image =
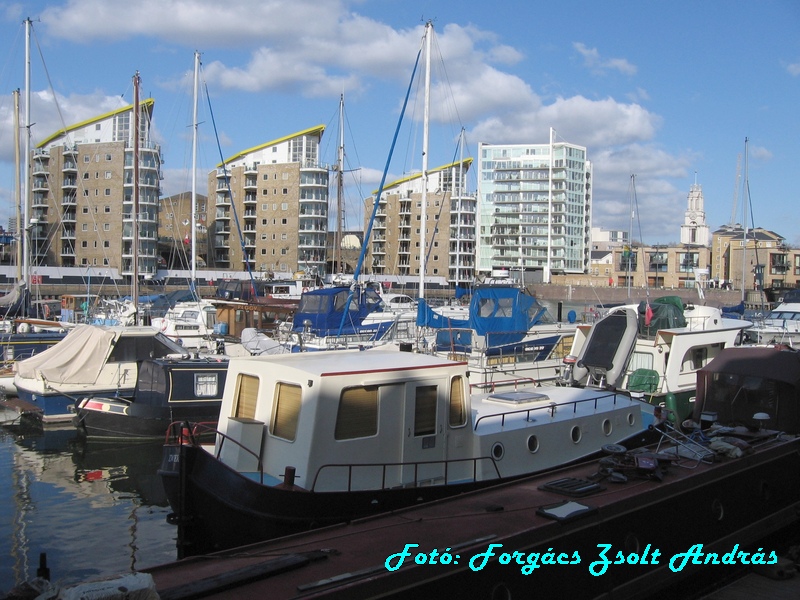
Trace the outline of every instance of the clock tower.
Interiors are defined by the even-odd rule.
[[[692,246],[709,246],[709,228],[706,222],[706,217],[704,209],[704,202],[701,185],[696,183],[691,186],[688,197],[687,210],[685,211],[684,224],[681,225],[681,244]]]

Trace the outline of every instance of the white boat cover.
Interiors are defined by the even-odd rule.
[[[67,334],[64,339],[51,347],[27,359],[15,362],[14,369],[16,374],[25,379],[42,379],[54,383],[94,384],[112,349],[115,338],[119,335],[119,331],[91,325],[79,325]]]

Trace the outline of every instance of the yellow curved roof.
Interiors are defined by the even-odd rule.
[[[124,113],[133,110],[133,103],[123,107],[71,125],[54,133],[38,144],[35,148],[41,148],[51,143],[60,137],[65,136],[71,132],[81,128],[107,119],[116,115]],[[141,107],[145,109],[152,115],[154,103],[154,99],[150,98],[139,102]]]
[[[240,159],[249,154],[294,138],[318,133],[320,136],[325,129],[325,125],[317,125],[317,126],[288,135],[244,150],[229,158],[223,163],[218,163],[217,168],[221,168],[225,165]]]

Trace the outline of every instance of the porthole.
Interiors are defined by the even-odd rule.
[[[539,448],[539,441],[537,435],[530,435],[527,440],[527,444],[528,450],[532,453],[538,452]]]
[[[636,420],[634,414],[632,413],[628,413],[627,416],[627,420],[629,425],[631,426],[635,425]]]
[[[713,500],[711,507],[713,516],[719,521],[722,521],[724,517],[724,507],[721,501],[718,498]]]
[[[613,430],[613,426],[610,420],[608,419],[604,419],[602,423],[602,429],[603,433],[606,437],[610,436]]]
[[[500,442],[493,444],[491,451],[492,457],[496,460],[501,460],[504,455],[504,447]]]
[[[578,426],[573,426],[571,430],[571,437],[572,441],[576,444],[580,442],[582,437],[582,433],[580,427]]]
[[[495,585],[491,592],[490,600],[511,600],[511,595],[510,591],[506,585],[502,583],[498,583],[500,584]]]

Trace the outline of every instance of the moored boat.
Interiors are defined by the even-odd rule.
[[[148,326],[103,326],[86,324],[75,327],[61,342],[30,358],[16,363],[14,381],[20,401],[39,413],[44,423],[69,421],[73,418],[76,399],[91,395],[128,397],[132,394],[136,385],[138,362],[144,359],[172,356],[188,358],[188,354],[184,349],[162,334]]]
[[[697,383],[697,373],[725,349],[741,343],[743,331],[751,325],[749,321],[727,317],[716,307],[686,303],[674,296],[667,296],[650,301],[644,301],[634,305],[623,305],[611,309],[607,315],[628,314],[632,321],[636,334],[630,337],[629,357],[612,372],[601,373],[604,383],[642,395],[651,404],[665,406],[669,412],[669,418],[675,425],[692,416]],[[591,325],[579,324],[572,351],[567,359],[569,366],[565,371],[563,384],[572,385],[584,385],[597,383],[596,377],[580,364],[577,355],[590,336],[594,334]]]
[[[160,473],[183,538],[192,539],[190,552],[225,547],[373,514],[501,483],[591,456],[607,444],[642,443],[653,420],[653,407],[622,392],[596,387],[521,388],[519,381],[494,382],[492,391],[475,393],[469,388],[469,364],[418,353],[367,350],[236,358],[230,360],[215,444],[208,447],[182,434],[190,427],[179,423],[166,445]],[[589,356],[593,343],[585,346],[587,367],[602,370],[607,361],[622,360],[611,347],[611,357],[596,365]],[[627,331],[613,319],[597,326],[614,328],[619,336]]]
[[[87,438],[107,440],[163,440],[171,422],[183,420],[213,424],[217,423],[227,370],[227,360],[219,357],[199,358],[167,358],[142,360],[138,366],[137,381],[133,394],[128,398],[116,396],[108,397],[95,395],[80,399],[77,404],[74,422],[79,432]]]
[[[158,594],[171,597],[202,589],[204,597],[218,599],[243,597],[296,598],[491,598],[566,597],[578,599],[614,598],[620,600],[686,596],[700,591],[699,579],[707,585],[758,565],[777,565],[779,550],[764,537],[798,523],[800,512],[800,439],[773,431],[749,432],[745,427],[732,433],[725,428],[720,437],[737,440],[743,451],[736,457],[724,451],[695,456],[688,440],[661,439],[658,444],[486,489],[354,522],[206,556],[143,569]]]

